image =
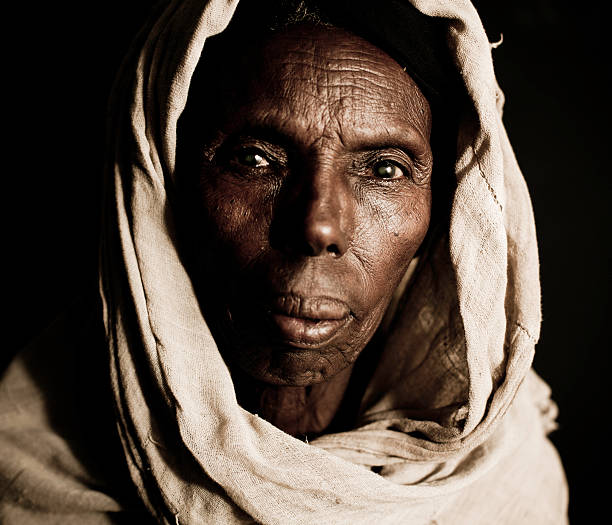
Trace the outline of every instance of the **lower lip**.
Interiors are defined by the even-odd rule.
[[[341,332],[345,328],[349,321],[348,317],[341,319],[325,319],[317,320],[287,316],[282,314],[274,313],[270,316],[278,331],[286,343],[299,348],[306,348],[310,349],[323,346],[327,344]]]

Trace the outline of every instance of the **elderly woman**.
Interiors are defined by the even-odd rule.
[[[493,75],[489,45],[474,8],[466,1],[427,0],[366,2],[188,0],[163,3],[141,34],[118,79],[112,104],[108,173],[100,270],[100,305],[83,305],[67,315],[15,360],[1,383],[2,523],[453,523],[565,523],[567,498],[562,467],[546,435],[554,426],[554,410],[547,387],[530,368],[540,323],[537,249],[529,197],[500,120],[503,98]]]

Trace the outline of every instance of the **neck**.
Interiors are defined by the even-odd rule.
[[[351,365],[326,381],[308,386],[285,386],[275,385],[259,382],[240,373],[234,375],[234,379],[238,401],[243,408],[257,414],[285,432],[296,437],[319,435],[331,424],[338,411],[348,385],[353,368]]]

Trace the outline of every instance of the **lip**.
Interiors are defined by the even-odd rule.
[[[315,297],[305,297],[292,294],[278,295],[272,300],[270,318],[277,332],[285,343],[295,347],[312,349],[326,345],[346,327],[350,320],[350,308],[345,302],[332,298],[319,296]]]

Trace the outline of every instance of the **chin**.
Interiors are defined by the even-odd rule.
[[[361,346],[347,352],[335,347],[316,349],[308,349],[288,347],[262,348],[255,348],[245,349],[237,355],[233,351],[230,360],[233,368],[238,367],[241,373],[258,382],[280,386],[293,386],[300,387],[318,384],[327,381],[343,370],[351,366],[360,354]]]

